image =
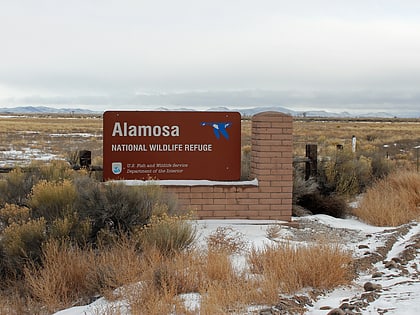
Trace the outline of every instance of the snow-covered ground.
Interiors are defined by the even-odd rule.
[[[15,164],[22,165],[29,164],[29,161],[35,161],[33,160],[42,161],[61,160],[63,158],[55,154],[49,153],[45,153],[44,150],[37,149],[26,147],[18,149],[11,148],[8,150],[0,151],[0,167],[10,166]]]
[[[344,219],[339,219],[324,215],[316,215],[298,218],[294,218],[293,226],[281,225],[278,238],[299,242],[307,242],[312,240],[315,235],[323,235],[329,237],[335,241],[339,240],[343,245],[352,250],[356,259],[379,253],[380,257],[372,266],[359,274],[351,286],[341,287],[319,296],[317,300],[306,306],[306,314],[321,315],[326,314],[344,303],[348,303],[352,307],[357,304],[362,314],[399,314],[410,315],[419,314],[420,300],[420,284],[419,273],[420,263],[418,243],[420,235],[420,222],[413,222],[397,229],[381,227],[376,227],[365,224],[354,218]],[[234,220],[202,220],[196,222],[199,236],[198,242],[204,244],[206,238],[219,227],[230,227],[250,245],[259,247],[271,241],[267,237],[267,228],[280,222],[268,221]],[[90,315],[99,314],[114,309],[118,309],[119,314],[130,314],[129,308],[124,301],[118,301],[108,302],[105,298],[101,298],[89,305],[73,307],[56,313],[55,315]],[[200,295],[192,293],[183,296],[186,304],[194,307],[200,304]],[[363,285],[367,282],[381,285],[382,289],[376,291],[366,292]],[[248,314],[258,314],[258,312],[250,310]],[[406,253],[411,248],[411,256]],[[275,312],[275,306],[272,314],[281,314]]]

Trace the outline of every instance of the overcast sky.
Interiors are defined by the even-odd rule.
[[[416,0],[253,0],[214,0],[208,1],[188,0],[0,0],[0,106],[42,105],[58,107],[101,109],[147,109],[163,106],[198,108],[221,106],[237,108],[244,107],[277,105],[297,110],[374,111],[420,112],[420,1]]]

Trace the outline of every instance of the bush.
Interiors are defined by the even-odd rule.
[[[62,181],[65,179],[72,179],[78,176],[84,176],[80,173],[74,172],[65,161],[58,160],[56,161],[52,161],[47,164],[39,162],[33,162],[24,170],[21,168],[16,168],[6,175],[3,181],[0,185],[0,206],[6,203],[15,204],[22,206],[27,206],[28,198],[34,186],[41,180],[48,181]]]
[[[58,218],[63,218],[73,211],[73,205],[76,199],[76,190],[71,181],[67,180],[56,182],[47,182],[46,180],[42,180],[33,187],[30,197],[29,204],[32,208],[34,217],[44,217],[49,223]]]
[[[372,171],[372,175],[374,179],[381,179],[385,177],[390,174],[393,170],[394,166],[390,161],[379,154],[374,154],[372,157],[371,163]]]
[[[67,214],[62,218],[58,218],[49,224],[49,238],[58,240],[63,241],[74,242],[79,245],[85,245],[88,243],[91,232],[91,225],[89,219],[84,219],[82,220],[76,212],[71,213]]]
[[[346,202],[342,196],[334,195],[324,196],[317,192],[301,196],[297,202],[297,204],[312,212],[312,214],[326,214],[338,218],[345,218],[349,212],[349,208]]]
[[[0,209],[0,231],[1,231],[7,226],[14,223],[21,224],[27,222],[30,218],[31,215],[30,210],[28,207],[20,206],[13,204],[8,204],[6,203],[3,208]]]
[[[16,168],[5,176],[4,182],[0,186],[0,199],[1,205],[4,205],[5,203],[14,204],[21,206],[27,205],[27,198],[30,193],[33,186],[37,181],[37,178],[30,172],[23,172],[20,168]]]
[[[370,224],[378,226],[397,226],[419,218],[420,212],[419,203],[420,205],[420,174],[417,173],[404,171],[399,173],[393,173],[378,182],[366,191],[357,209],[352,212],[362,220]]]
[[[141,231],[139,236],[141,243],[144,248],[156,248],[164,255],[170,255],[176,252],[178,252],[187,248],[193,243],[196,237],[196,229],[187,219],[187,217],[177,216],[169,216],[164,214],[160,216],[153,216],[150,221]]]
[[[44,180],[54,182],[56,181],[71,180],[76,177],[85,175],[81,172],[75,172],[71,167],[69,163],[63,160],[53,160],[48,163],[33,164],[33,172],[38,174],[39,180]]]
[[[352,152],[338,150],[330,156],[332,157],[321,164],[320,175],[320,187],[322,194],[326,194],[334,192],[346,196],[353,196],[363,191],[372,181],[372,172],[370,159],[363,156],[356,157]]]
[[[312,177],[305,181],[305,177],[303,169],[295,167],[294,166],[293,172],[294,170],[293,179],[293,204],[297,204],[299,199],[303,196],[308,194],[312,194],[318,191],[318,185],[316,181],[316,178]]]
[[[207,237],[207,246],[209,251],[216,252],[225,252],[230,254],[243,252],[247,247],[246,241],[245,240],[244,235],[230,227],[218,227],[214,232]]]
[[[8,278],[21,275],[25,264],[33,262],[38,263],[40,262],[41,254],[41,245],[46,239],[46,223],[44,218],[33,220],[29,220],[23,223],[12,223],[4,229],[0,241],[0,250],[3,254],[4,257],[1,261],[3,273],[2,276]]]
[[[121,183],[111,183],[107,184],[99,183],[87,177],[75,179],[75,184],[77,191],[77,198],[75,203],[75,207],[82,218],[89,218],[92,222],[92,237],[95,239],[101,230],[126,232],[130,233],[137,227],[146,225],[149,221],[152,215],[154,209],[171,212],[173,204],[170,199],[166,199],[161,189],[157,186],[152,185],[146,186],[127,186]]]

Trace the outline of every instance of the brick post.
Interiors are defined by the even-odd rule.
[[[251,164],[251,176],[258,179],[259,183],[260,192],[270,193],[270,199],[267,199],[267,212],[271,213],[270,217],[277,217],[283,220],[290,220],[292,209],[293,169],[292,161],[293,159],[293,144],[292,125],[293,121],[292,116],[277,112],[265,112],[253,116],[252,121],[252,141]]]

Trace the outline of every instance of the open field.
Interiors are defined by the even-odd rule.
[[[93,165],[102,165],[102,116],[94,115],[61,116],[53,115],[32,115],[28,116],[20,115],[12,116],[0,115],[0,166],[12,166],[16,164],[24,164],[30,160],[39,159],[65,159],[78,150],[92,150]],[[369,152],[376,151],[383,156],[387,156],[391,159],[415,167],[418,151],[415,147],[420,146],[420,119],[367,119],[295,118],[293,127],[294,145],[294,156],[305,156],[305,144],[318,144],[318,152],[320,157],[339,144],[351,149],[351,141],[353,134],[357,139],[357,152]],[[250,145],[251,120],[242,120],[242,146]]]
[[[47,116],[43,115],[19,116],[0,116],[0,166],[9,166],[26,164],[30,160],[61,159],[66,159],[74,152],[81,150],[88,150],[92,151],[92,157],[101,159],[102,155],[102,116],[59,116],[53,115]]]
[[[328,148],[335,147],[340,144],[347,148],[351,148],[352,135],[356,136],[357,142],[357,151],[361,152],[377,150],[383,156],[387,156],[391,159],[409,161],[413,162],[417,157],[417,150],[414,148],[420,145],[420,119],[331,119],[297,118],[294,122],[294,145],[295,155],[304,155],[305,148],[305,144],[310,143],[317,144],[320,157]]]

